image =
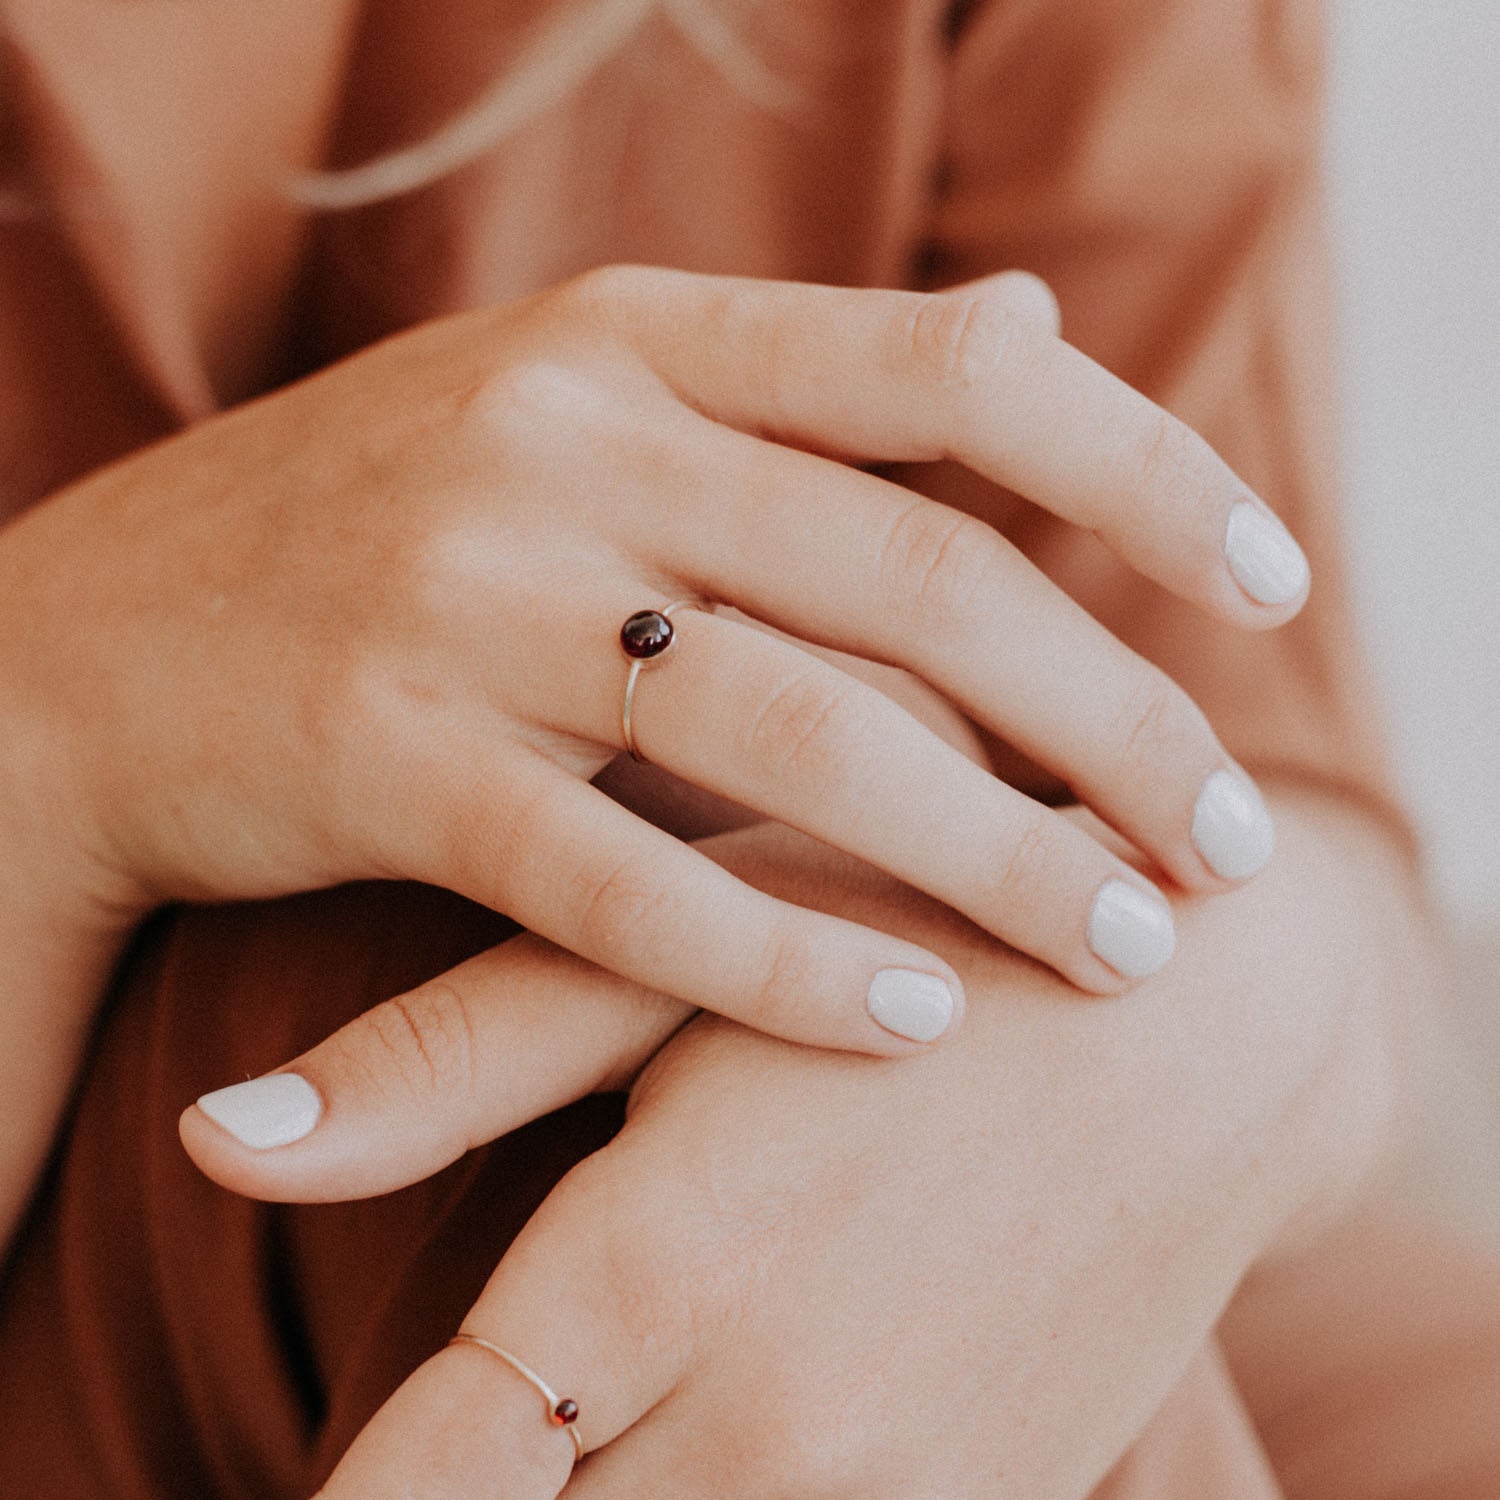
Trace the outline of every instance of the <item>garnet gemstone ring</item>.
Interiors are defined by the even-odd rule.
[[[547,1403],[549,1419],[553,1425],[566,1428],[574,1449],[575,1462],[583,1458],[585,1449],[582,1437],[575,1424],[579,1413],[578,1405],[573,1399],[559,1396],[541,1376],[510,1352],[487,1340],[462,1330],[450,1340],[450,1344],[466,1344],[482,1349],[502,1361],[538,1391]]]
[[[648,660],[660,655],[672,644],[674,629],[667,611],[674,607],[669,605],[666,610],[644,610],[631,615],[621,628],[620,639],[622,647],[627,656],[635,660]]]
[[[675,632],[671,616],[674,611],[683,608],[705,610],[710,606],[696,599],[683,598],[657,609],[646,609],[632,614],[622,625],[619,635],[620,644],[630,663],[621,711],[622,736],[624,747],[636,761],[645,761],[636,744],[633,725],[634,698],[639,675],[643,666],[663,656],[673,644]]]

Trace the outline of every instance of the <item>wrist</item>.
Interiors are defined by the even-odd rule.
[[[89,742],[87,730],[103,727],[80,722],[90,668],[84,649],[87,637],[76,616],[64,619],[44,590],[47,570],[38,563],[56,543],[54,500],[6,528],[0,553],[0,599],[5,600],[0,627],[0,926],[8,940],[29,929],[70,934],[89,944],[117,945],[154,903],[109,854],[107,836],[90,790],[87,766],[98,761],[99,744]]]
[[[1309,1143],[1323,1143],[1300,1193],[1262,1259],[1268,1263],[1299,1255],[1336,1230],[1380,1189],[1404,1143],[1425,1014],[1442,968],[1438,927],[1424,892],[1409,830],[1384,803],[1332,786],[1272,777],[1261,780],[1280,829],[1288,866],[1282,874],[1304,893],[1296,942],[1329,950],[1343,966],[1331,985],[1323,1063],[1299,1128]]]
[[[5,1248],[45,1160],[100,999],[141,911],[123,898],[121,886],[94,869],[70,835],[66,796],[28,771],[28,731],[22,729],[19,715],[6,713],[6,750],[0,758],[0,1252]]]
[[[99,840],[89,834],[85,799],[69,769],[69,757],[60,736],[46,729],[42,715],[27,707],[0,670],[0,721],[6,730],[0,758],[0,936],[5,940],[7,957],[42,941],[69,940],[83,947],[117,947],[154,903],[104,857]]]

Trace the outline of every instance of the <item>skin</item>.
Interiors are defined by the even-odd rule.
[[[304,1063],[328,1109],[305,1145],[251,1160],[194,1110],[182,1130],[201,1165],[239,1190],[316,1199],[393,1187],[562,1099],[628,1080],[649,1055],[620,1141],[568,1178],[507,1257],[469,1325],[541,1363],[583,1403],[593,1456],[570,1484],[605,1494],[1083,1494],[1164,1400],[1248,1264],[1309,1231],[1309,1207],[1364,1166],[1383,1115],[1380,1028],[1360,1024],[1381,904],[1351,886],[1350,863],[1389,877],[1397,862],[1357,817],[1287,804],[1294,836],[1275,877],[1229,899],[1186,838],[1202,778],[1233,764],[1188,698],[1069,603],[989,530],[839,461],[955,459],[1096,532],[1142,573],[1235,625],[1260,629],[1296,612],[1257,607],[1233,585],[1220,550],[1228,508],[1252,497],[1195,437],[1061,344],[1035,283],[1010,277],[932,299],[609,272],[523,305],[427,328],[94,476],[6,531],[0,569],[18,621],[0,675],[13,735],[0,833],[17,853],[5,912],[25,934],[3,1011],[26,1075],[11,1201],[19,1203],[108,961],[135,919],[160,900],[265,895],[367,874],[416,876],[502,906],[573,951],[527,937],[381,1009]],[[692,616],[672,671],[647,679],[646,751],[673,773],[844,846],[839,856],[768,825],[690,850],[584,786],[618,747],[619,660],[595,649],[628,610],[686,592],[726,599],[804,641],[903,666],[1074,786],[1168,876],[1193,953],[1117,1008],[1088,1007],[1076,992],[1127,987],[1080,946],[1081,913],[1104,877],[1150,885],[1130,848],[1092,821],[1030,804],[833,659],[719,616]],[[412,1378],[354,1447],[326,1494],[467,1494],[503,1475],[507,1494],[555,1494],[568,1479],[570,1444],[537,1418],[535,1392],[471,1349],[446,1351]],[[874,965],[895,961],[949,975],[981,1000],[958,1047],[920,1050],[872,1033],[851,996]],[[807,1424],[809,1370],[842,1396],[834,1421]],[[1348,953],[1306,939],[1313,910],[1350,936]],[[1288,934],[1274,964],[1244,959],[1265,929]],[[910,1359],[889,1359],[890,1328],[921,1328]],[[997,1418],[977,1427],[953,1388],[977,1392]],[[699,1017],[688,999],[763,1029]],[[519,624],[497,650],[500,601]],[[886,1055],[838,1057],[797,1040]]]
[[[135,922],[161,902],[271,896],[366,877],[406,877],[455,889],[629,979],[789,1039],[894,1057],[924,1050],[875,1023],[864,1001],[873,975],[889,967],[917,969],[963,989],[944,958],[895,934],[767,896],[587,784],[620,748],[618,622],[641,605],[704,594],[808,642],[911,669],[975,720],[1056,772],[1185,890],[1227,891],[1190,842],[1192,808],[1206,776],[1235,765],[1187,695],[1094,622],[991,528],[844,461],[954,459],[1094,532],[1143,575],[1247,631],[1283,624],[1303,602],[1258,606],[1235,585],[1222,550],[1230,510],[1259,502],[1198,437],[1056,337],[1055,304],[1032,277],[1002,275],[944,295],[853,291],[610,267],[523,302],[430,324],[117,463],[35,507],[0,535],[0,707],[8,730],[0,802],[8,969],[0,999],[0,1048],[17,1149],[0,1174],[0,1229],[12,1225],[46,1148],[103,976]],[[684,614],[672,667],[644,678],[639,704],[644,753],[684,779],[832,843],[950,906],[1087,991],[1118,995],[1130,986],[1085,941],[1093,896],[1112,878],[1152,893],[1153,883],[1099,839],[989,774],[884,695],[828,660],[728,614]]]
[[[1262,879],[1230,898],[1178,897],[1184,952],[1123,1004],[1087,1004],[1053,975],[912,890],[785,830],[761,826],[706,841],[704,851],[779,893],[903,931],[952,955],[972,1000],[962,1041],[903,1063],[809,1051],[703,1015],[675,1035],[634,1084],[625,1132],[561,1184],[506,1256],[464,1327],[518,1353],[579,1402],[591,1455],[572,1475],[570,1442],[542,1420],[536,1392],[479,1350],[449,1347],[417,1371],[367,1428],[322,1492],[323,1497],[571,1496],[1084,1496],[1161,1408],[1251,1265],[1272,1283],[1281,1259],[1307,1261],[1355,1202],[1388,1125],[1400,1012],[1410,998],[1390,959],[1422,952],[1399,852],[1356,811],[1288,788],[1275,798],[1283,850]],[[188,1151],[220,1183],[259,1197],[310,1199],[382,1190],[424,1176],[466,1148],[594,1086],[617,1086],[684,1018],[680,1005],[623,984],[528,936],[475,960],[474,984],[399,1023],[374,1010],[292,1065],[324,1094],[326,1116],[306,1142],[263,1153],[246,1151],[194,1109],[181,1122]]]

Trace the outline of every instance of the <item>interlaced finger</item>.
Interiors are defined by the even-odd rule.
[[[495,747],[476,742],[459,773],[451,761],[433,774],[474,778],[455,785],[449,801],[465,810],[444,865],[443,881],[569,950],[642,985],[790,1040],[886,1055],[907,1055],[955,1028],[963,1015],[963,987],[957,974],[940,957],[904,940],[769,896],[541,756],[508,757],[507,768],[524,793],[502,808],[485,796]],[[617,720],[593,734],[619,736]]]
[[[728,425],[791,445],[864,461],[954,459],[1100,537],[1141,573],[1233,623],[1256,629],[1284,622],[1302,604],[1309,581],[1305,557],[1275,515],[1190,428],[981,284],[937,294],[827,287],[615,267],[585,281],[582,295],[595,297],[660,376],[693,407]]]
[[[1152,884],[1078,827],[988,773],[879,691],[797,646],[730,619],[694,612],[678,614],[672,652],[641,675],[635,694],[636,740],[648,759],[683,777],[867,861],[967,915],[979,925],[1095,993],[1110,993],[1164,965],[1174,948],[1171,910]],[[599,952],[598,933],[577,925],[556,939],[577,951]],[[612,705],[599,705],[599,717],[576,730],[597,738],[613,732]],[[641,882],[659,879],[639,865],[630,866],[639,907]],[[654,917],[678,899],[675,893],[654,905]],[[760,1029],[789,1034],[781,1027],[754,1020]]]
[[[905,668],[924,678],[965,712],[1054,774],[1187,888],[1207,890],[1257,873],[1271,853],[1272,831],[1263,801],[1188,695],[1152,664],[1130,650],[1001,535],[982,522],[873,475],[703,423],[698,436],[702,483],[714,500],[705,519],[672,535],[673,563],[694,586],[802,638]]]

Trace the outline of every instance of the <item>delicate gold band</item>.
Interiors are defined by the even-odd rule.
[[[501,1360],[542,1394],[547,1403],[549,1422],[564,1427],[572,1441],[575,1453],[575,1461],[583,1459],[585,1451],[583,1440],[576,1424],[577,1405],[569,1398],[561,1398],[540,1375],[513,1355],[487,1340],[466,1332],[460,1332],[450,1340],[450,1344],[468,1344],[483,1349]],[[572,1416],[563,1414],[571,1408]]]
[[[621,715],[623,745],[635,761],[644,762],[645,758],[639,751],[635,740],[633,728],[633,702],[638,678],[642,669],[667,654],[663,651],[653,658],[632,658],[626,682]],[[707,611],[710,606],[704,601],[694,598],[680,598],[654,612],[670,620],[673,611],[683,608]]]

